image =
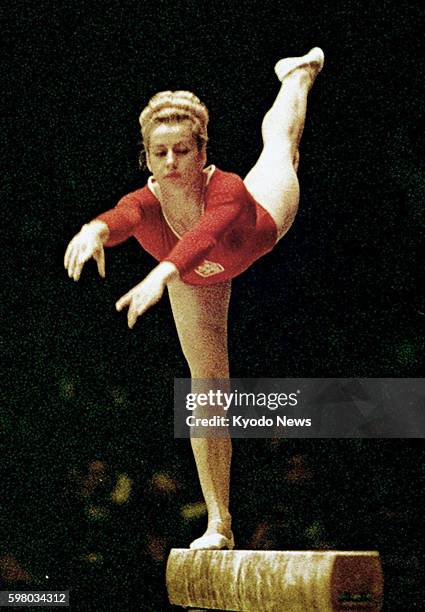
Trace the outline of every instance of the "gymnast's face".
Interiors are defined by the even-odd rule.
[[[150,136],[147,154],[147,165],[156,180],[165,187],[183,187],[194,183],[198,180],[206,161],[205,151],[199,151],[192,129],[192,124],[189,120],[177,123],[167,124],[161,124],[153,129]]]

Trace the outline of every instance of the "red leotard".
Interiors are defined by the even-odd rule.
[[[198,224],[180,238],[171,228],[163,214],[160,202],[152,190],[152,178],[146,186],[123,197],[115,208],[96,217],[109,225],[109,238],[105,246],[113,246],[134,235],[144,249],[159,261],[168,261],[173,263],[177,268],[183,281],[193,285],[209,285],[233,278],[243,272],[257,259],[272,249],[277,241],[276,224],[270,215],[250,194],[239,176],[210,167],[205,171],[210,174],[204,194],[204,212]]]

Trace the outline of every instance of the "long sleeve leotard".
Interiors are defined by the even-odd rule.
[[[123,197],[114,208],[96,217],[108,224],[109,236],[106,246],[113,246],[134,235],[144,249],[159,261],[170,261],[176,266],[184,282],[196,285],[207,285],[230,279],[241,273],[257,259],[272,249],[276,242],[277,235],[275,223],[269,214],[250,194],[239,176],[211,167],[204,195],[204,211],[198,224],[182,236],[178,235],[168,223],[163,213],[160,202],[152,187],[152,180],[144,187]]]

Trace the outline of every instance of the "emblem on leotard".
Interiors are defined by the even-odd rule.
[[[203,260],[205,261],[194,270],[199,275],[203,277],[208,277],[219,273],[224,271],[224,267],[220,264],[216,262],[212,262],[207,260]]]

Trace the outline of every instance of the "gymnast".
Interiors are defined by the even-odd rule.
[[[321,48],[313,48],[306,56],[282,59],[275,65],[275,72],[282,84],[276,99],[262,122],[263,149],[257,162],[245,179],[206,164],[208,110],[193,93],[186,91],[164,91],[153,96],[139,117],[146,163],[151,174],[145,186],[123,197],[116,206],[84,226],[68,245],[63,261],[69,277],[77,281],[84,265],[91,257],[95,260],[101,277],[105,276],[104,247],[114,246],[132,236],[160,262],[143,280],[116,302],[117,311],[127,308],[128,325],[130,330],[142,314],[159,300],[167,286],[173,315],[181,347],[188,364],[193,383],[198,379],[220,380],[229,378],[227,339],[227,321],[232,279],[248,268],[254,261],[271,250],[290,228],[297,211],[299,199],[297,172],[299,157],[298,149],[304,125],[308,93],[325,60]],[[193,549],[232,549],[234,545],[229,508],[231,437],[191,437],[191,444],[208,515],[207,531],[189,546]]]

